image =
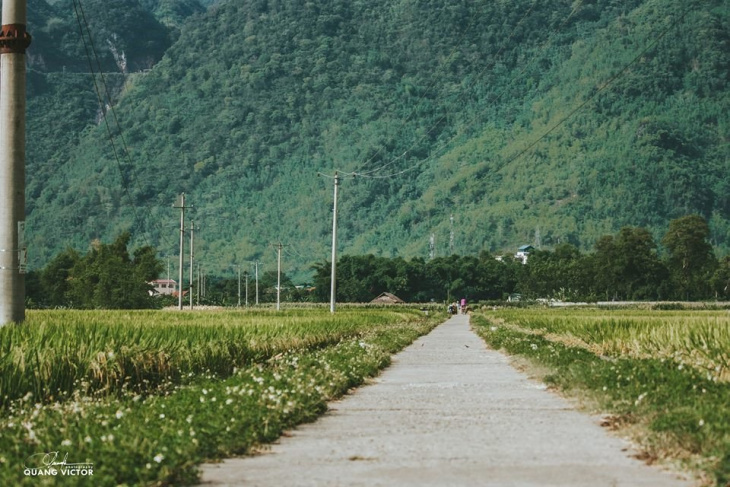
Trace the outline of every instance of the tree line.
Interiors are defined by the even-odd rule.
[[[639,227],[623,227],[616,235],[606,235],[597,241],[592,252],[584,253],[570,243],[559,244],[554,250],[532,250],[525,263],[511,255],[495,256],[485,251],[476,256],[454,255],[427,260],[422,258],[405,259],[365,255],[344,255],[337,262],[337,302],[368,302],[383,292],[391,292],[407,302],[445,302],[466,297],[470,302],[504,300],[517,295],[525,299],[545,298],[576,301],[623,300],[689,300],[722,299],[730,297],[730,255],[718,260],[709,241],[710,230],[707,221],[699,215],[690,215],[671,221],[666,233],[658,244],[647,229]],[[164,266],[152,246],[143,246],[130,253],[128,249],[130,234],[125,232],[109,245],[95,240],[86,256],[71,249],[61,252],[44,269],[29,273],[26,284],[28,304],[33,307],[113,308],[149,308],[171,303],[150,294],[150,282],[160,275]],[[285,302],[327,302],[330,298],[330,262],[325,261],[313,265],[313,283],[297,287],[285,273],[281,279],[281,300]],[[238,302],[238,278],[211,277],[201,304],[236,306]],[[259,303],[276,301],[276,272],[269,271],[262,274],[259,284]],[[245,283],[248,279],[248,303],[255,303],[255,282],[246,274],[241,285],[242,305]]]
[[[54,308],[63,307],[83,309],[129,309],[152,308],[158,306],[162,303],[150,294],[152,286],[148,283],[159,276],[163,268],[163,263],[156,255],[156,249],[151,246],[141,246],[130,254],[128,247],[131,236],[130,232],[123,232],[110,244],[105,244],[98,240],[93,241],[89,251],[84,255],[70,248],[56,255],[43,270],[29,272],[26,278],[26,303],[28,307]]]
[[[497,257],[483,251],[478,257],[454,255],[427,260],[417,258],[410,260],[372,256],[344,256],[337,262],[337,300],[345,302],[367,302],[386,290],[406,300],[416,302],[433,301],[442,302],[464,297],[472,301],[501,300],[517,294],[528,299],[539,298],[588,301],[611,300],[689,300],[720,299],[730,297],[730,256],[718,260],[708,240],[710,233],[707,221],[699,215],[690,215],[672,221],[659,245],[645,227],[624,227],[615,235],[606,235],[597,241],[592,252],[584,253],[572,244],[564,243],[551,250],[532,250],[525,264],[511,256]],[[313,299],[320,302],[329,299],[330,279],[329,261],[315,266]]]

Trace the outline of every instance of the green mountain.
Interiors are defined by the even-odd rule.
[[[86,0],[82,2],[105,79],[96,78],[106,108],[100,110],[71,0],[31,1],[29,25],[36,39],[29,52],[28,187],[28,227],[32,262],[39,266],[67,245],[85,250],[95,237],[109,241],[123,230],[130,230],[139,243],[157,245],[163,255],[177,255],[179,213],[171,207],[177,194],[185,191],[196,226],[196,253],[209,273],[229,272],[232,265],[258,259],[274,266],[273,242],[284,242],[285,269],[296,276],[306,276],[312,263],[330,258],[334,172],[343,173],[339,201],[339,252],[428,257],[430,235],[434,235],[436,255],[508,251],[538,238],[547,247],[566,241],[588,249],[601,236],[627,225],[647,227],[658,237],[671,219],[694,212],[710,220],[713,243],[724,254],[730,246],[730,119],[730,7],[725,1],[635,0],[534,1],[396,0],[231,0],[221,3],[162,0]]]

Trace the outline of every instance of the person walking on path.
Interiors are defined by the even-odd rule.
[[[392,365],[375,382],[332,404],[328,413],[314,423],[298,427],[266,453],[257,456],[232,459],[202,467],[202,484],[209,486],[431,486],[690,487],[690,483],[631,458],[629,445],[617,438],[608,436],[594,418],[578,412],[567,402],[513,368],[504,354],[487,348],[470,328],[468,315],[456,315],[394,357]]]

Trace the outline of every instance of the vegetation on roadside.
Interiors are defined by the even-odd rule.
[[[7,385],[0,428],[0,484],[5,485],[176,485],[195,481],[197,465],[206,460],[245,453],[253,446],[277,438],[284,429],[312,419],[326,410],[326,402],[345,393],[389,363],[390,356],[439,323],[439,315],[426,316],[418,310],[341,310],[334,316],[320,309],[281,313],[214,312],[208,313],[138,312],[30,312],[28,321],[37,326],[0,328],[0,343],[5,352],[0,377],[11,377],[24,370],[21,380]],[[68,454],[67,462],[93,464],[93,476],[24,475],[24,464],[34,454],[57,451]],[[46,393],[56,388],[57,380],[70,387],[62,392]],[[63,356],[68,366],[52,372]]]
[[[640,311],[634,310],[501,310],[475,316],[472,321],[477,331],[491,347],[524,357],[548,370],[543,380],[568,395],[579,399],[591,410],[609,414],[604,425],[620,430],[630,427],[634,439],[640,446],[644,460],[681,460],[686,467],[704,472],[707,482],[725,487],[730,481],[730,383],[730,348],[729,317],[723,312]]]

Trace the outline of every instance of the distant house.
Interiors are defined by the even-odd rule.
[[[153,286],[153,290],[150,291],[151,295],[177,295],[177,284],[175,280],[169,279],[158,279],[148,283]]]
[[[371,301],[371,303],[380,304],[399,304],[406,303],[402,299],[393,294],[387,292],[383,292],[377,297]]]
[[[534,251],[534,247],[530,245],[524,245],[519,247],[514,259],[519,260],[524,264],[527,264],[528,257],[531,252]]]

